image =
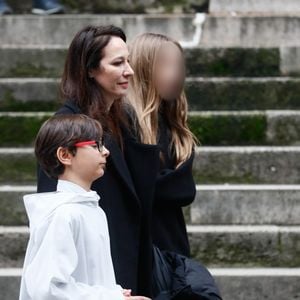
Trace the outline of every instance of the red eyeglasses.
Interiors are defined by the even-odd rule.
[[[88,146],[97,147],[97,148],[99,152],[103,152],[105,147],[104,148],[104,143],[101,141],[89,140],[91,141],[85,141],[79,142],[73,145],[76,147],[81,147]]]

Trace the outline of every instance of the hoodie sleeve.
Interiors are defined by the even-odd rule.
[[[29,259],[23,275],[27,291],[31,300],[48,300],[52,299],[77,300],[81,299],[94,300],[124,300],[121,287],[116,285],[110,289],[100,285],[89,285],[76,281],[72,275],[77,266],[78,258],[77,251],[75,246],[76,228],[71,220],[67,218],[61,212],[54,215],[46,229],[36,228],[31,239],[32,245],[28,255]]]

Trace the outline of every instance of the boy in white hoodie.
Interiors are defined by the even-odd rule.
[[[149,298],[138,296],[131,296],[130,290],[124,290],[116,284],[110,250],[109,232],[105,213],[98,205],[99,197],[96,192],[90,190],[92,182],[104,174],[106,162],[109,152],[102,143],[102,129],[100,123],[84,115],[65,115],[61,116],[54,116],[44,123],[37,136],[35,147],[35,154],[40,165],[49,176],[58,179],[57,192],[34,194],[24,196],[24,201],[30,224],[30,237],[25,258],[19,300],[52,300],[56,299],[73,300],[127,300],[131,299],[140,300]]]

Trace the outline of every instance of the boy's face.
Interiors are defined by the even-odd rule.
[[[70,172],[77,177],[83,181],[92,183],[95,180],[99,178],[104,175],[105,170],[106,166],[106,160],[109,155],[109,151],[103,145],[100,152],[97,144],[93,144],[91,145],[87,145],[81,146],[76,148],[76,154],[72,155],[70,152],[69,164],[65,165],[66,170],[70,175]]]

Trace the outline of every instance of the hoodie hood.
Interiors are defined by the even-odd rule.
[[[57,191],[55,192],[44,193],[30,194],[23,197],[26,210],[29,220],[31,230],[32,229],[37,226],[40,222],[44,220],[48,217],[53,213],[55,209],[62,205],[66,204],[75,203],[79,203],[93,205],[98,207],[98,202],[100,198],[98,194],[94,191],[90,191],[88,192],[73,183],[65,181],[59,181],[58,184]]]

